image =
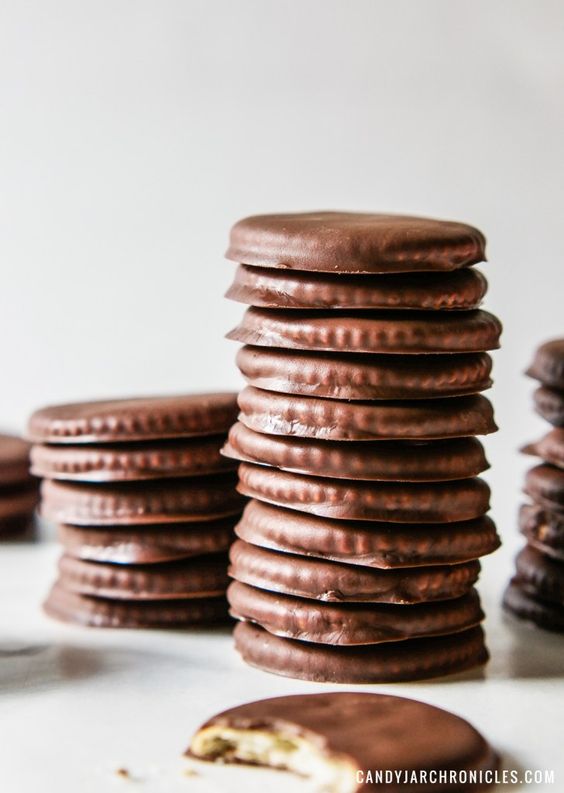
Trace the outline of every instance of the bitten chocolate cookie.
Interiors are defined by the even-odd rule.
[[[350,402],[327,399],[280,394],[248,386],[239,395],[240,421],[249,428],[261,433],[331,440],[431,440],[489,434],[497,430],[491,403],[481,395],[443,399],[397,402]]]
[[[120,565],[86,561],[65,555],[59,561],[59,582],[68,590],[82,594],[121,600],[150,600],[204,598],[219,596],[225,592],[228,582],[226,557],[222,554],[215,554],[210,556],[171,562],[167,562],[156,565]]]
[[[246,264],[295,270],[349,273],[377,273],[423,271],[450,271],[485,260],[485,238],[477,229],[462,223],[425,218],[396,215],[321,211],[305,213],[264,215],[245,218],[234,225],[231,231],[227,259]]]
[[[236,649],[248,664],[278,675],[317,682],[354,684],[359,683],[396,682],[430,678],[460,672],[484,664],[488,659],[483,632],[480,627],[446,636],[387,643],[379,645],[355,647],[336,647],[328,645],[309,643],[275,636],[259,626],[241,621],[236,627],[234,633]]]
[[[543,553],[553,557],[558,560],[564,561],[564,513],[551,512],[537,505],[524,504],[520,507],[519,516],[519,526],[528,543]]]
[[[153,524],[211,520],[240,512],[244,501],[234,490],[236,476],[229,474],[180,481],[164,480],[153,482],[110,484],[74,483],[45,480],[42,485],[42,515],[52,522],[94,526]]]
[[[251,307],[246,311],[240,324],[227,334],[227,338],[246,344],[278,348],[356,353],[400,354],[467,353],[498,349],[501,325],[496,316],[481,310],[462,312],[417,312],[367,311],[363,312],[307,311],[281,311]]]
[[[29,468],[29,461],[30,445],[22,439],[14,435],[0,434],[0,487],[2,488],[24,484],[30,481]]]
[[[65,445],[34,445],[31,452],[32,472],[35,476],[62,480],[92,482],[137,481],[148,479],[186,477],[222,472],[234,468],[220,453],[223,435],[188,440],[134,443],[97,446],[85,444],[81,446]]]
[[[239,422],[231,428],[223,454],[238,460],[261,464],[292,472],[342,479],[415,482],[456,480],[475,476],[488,468],[483,447],[475,438],[467,438],[429,442],[351,442],[347,443],[269,435],[255,432]]]
[[[237,353],[236,362],[242,374],[250,385],[268,390],[291,394],[349,400],[426,399],[474,394],[490,388],[492,360],[487,353],[414,356],[332,353],[282,350],[249,346],[244,346]]]
[[[564,565],[544,555],[534,548],[527,546],[521,550],[516,559],[516,568],[517,572],[514,582],[538,599],[564,607]]]
[[[466,630],[479,624],[484,617],[476,591],[459,598],[432,604],[403,605],[347,603],[337,604],[307,600],[254,588],[235,581],[229,586],[228,597],[231,615],[237,619],[257,624],[273,635],[301,641],[338,646],[368,645],[450,634]]]
[[[546,462],[564,469],[564,429],[560,428],[555,428],[544,436],[537,442],[526,445],[522,450],[524,453],[539,457]]]
[[[216,393],[178,396],[109,400],[47,407],[37,411],[31,416],[28,426],[28,436],[34,443],[66,443],[71,444],[128,442],[220,434],[225,433],[236,418],[236,393]]]
[[[228,621],[228,610],[225,597],[202,599],[147,601],[129,601],[108,599],[75,593],[56,583],[53,587],[43,607],[47,615],[64,622],[92,627],[107,628],[179,628],[194,625],[224,623]]]
[[[267,504],[253,499],[248,503],[235,530],[238,536],[251,544],[284,552],[358,565],[385,569],[404,568],[433,565],[454,565],[484,556],[496,550],[501,545],[494,523],[487,515],[474,520],[443,524],[411,524],[334,520]]]
[[[541,345],[536,352],[532,363],[525,374],[539,381],[545,386],[557,389],[564,390],[564,338],[549,341]]]
[[[504,608],[519,618],[544,629],[556,632],[564,632],[564,609],[562,604],[553,604],[535,596],[531,590],[522,587],[519,579],[513,578],[504,593],[503,602]]]
[[[535,408],[539,415],[551,424],[557,427],[564,427],[564,392],[544,387],[541,387],[535,390],[533,397]]]
[[[352,275],[312,272],[303,273],[279,269],[239,265],[233,282],[226,294],[227,298],[253,306],[280,309],[382,309],[423,310],[469,310],[478,308],[487,290],[487,282],[483,274],[474,268],[440,273],[410,273],[378,275]]]
[[[403,783],[375,782],[374,775],[379,772],[396,780],[396,773],[410,779],[415,775],[428,777],[432,770],[450,769],[459,776],[495,770],[498,765],[498,758],[483,737],[466,721],[448,712],[417,701],[385,695],[359,692],[334,692],[330,693],[278,697],[240,705],[215,716],[200,727],[192,739],[186,755],[203,760],[258,765],[291,771],[301,776],[307,776],[330,793],[351,793],[376,787],[384,793],[398,793],[400,788],[407,790]],[[417,788],[424,793],[452,790],[452,786],[439,780],[437,784],[418,784]],[[471,793],[483,789],[485,784],[463,786]]]
[[[410,523],[463,521],[482,516],[488,511],[490,490],[487,484],[479,478],[474,478],[443,483],[381,483],[377,486],[371,483],[300,475],[249,464],[243,462],[239,468],[239,492],[246,496],[289,508],[312,513],[316,515],[338,519],[385,521]]]
[[[564,470],[548,464],[541,464],[529,470],[526,475],[525,480],[524,492],[530,496],[534,501],[550,510],[560,511],[564,511]]]
[[[177,523],[137,526],[108,526],[104,528],[97,528],[62,525],[58,526],[58,538],[67,555],[86,560],[119,564],[152,564],[227,551],[234,537],[233,527],[237,516],[200,523]]]
[[[372,567],[348,564],[269,550],[238,540],[233,544],[230,553],[229,575],[238,581],[262,589],[294,596],[328,602],[358,602],[398,604],[410,604],[458,598],[468,593],[478,578],[480,566],[477,561],[457,565],[405,568],[394,570],[382,570]]]

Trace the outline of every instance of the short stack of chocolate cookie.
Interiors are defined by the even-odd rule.
[[[29,421],[29,435],[35,444],[32,449],[32,473],[43,478],[41,514],[58,525],[63,554],[59,564],[59,576],[45,604],[46,613],[64,621],[99,627],[177,627],[226,619],[227,551],[233,539],[233,526],[241,512],[243,499],[236,491],[234,465],[219,454],[226,434],[237,413],[235,394],[223,393],[167,397],[130,399],[55,406],[37,411]]]
[[[17,538],[29,533],[33,525],[33,517],[38,498],[37,484],[29,474],[29,461],[30,445],[19,437],[9,434],[0,434],[0,539],[8,539]]]
[[[464,224],[398,216],[322,212],[247,218],[233,226],[227,257],[241,264],[227,296],[251,306],[229,338],[245,343],[236,360],[249,385],[239,394],[240,421],[231,429],[224,453],[239,461],[239,492],[252,498],[235,530],[239,538],[231,552],[229,601],[232,615],[241,620],[235,630],[236,647],[248,663],[271,672],[311,680],[352,683],[424,678],[467,669],[488,659],[481,624],[483,615],[474,585],[480,572],[478,558],[495,550],[500,541],[489,517],[489,488],[478,475],[487,468],[483,447],[475,437],[496,430],[491,403],[479,393],[490,387],[491,358],[486,351],[499,346],[500,321],[478,308],[488,286],[482,274],[470,266],[485,259],[485,240],[479,231]]]
[[[504,607],[517,616],[546,629],[560,632],[564,632],[564,338],[547,342],[538,349],[527,374],[541,383],[534,393],[534,401],[537,412],[554,427],[537,442],[527,445],[522,451],[541,459],[542,463],[530,469],[526,474],[524,491],[533,502],[521,505],[518,524],[528,543],[516,558],[516,572],[504,595]]]

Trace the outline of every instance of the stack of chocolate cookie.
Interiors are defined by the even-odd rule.
[[[38,498],[37,485],[29,473],[29,459],[30,445],[17,436],[6,434],[0,434],[0,539],[19,537],[29,532],[32,527],[34,513]]]
[[[518,524],[528,543],[516,558],[516,573],[504,594],[504,604],[507,610],[519,617],[546,629],[560,632],[564,632],[564,338],[547,342],[538,349],[527,374],[541,383],[533,395],[536,411],[554,427],[537,442],[527,445],[522,451],[541,459],[542,463],[529,470],[526,475],[524,491],[533,502],[521,505]]]
[[[32,440],[32,473],[43,478],[41,514],[58,525],[64,552],[59,565],[59,576],[44,606],[48,614],[65,621],[101,627],[163,627],[215,621],[226,618],[227,552],[233,538],[233,526],[241,512],[243,499],[236,491],[234,465],[219,454],[227,432],[236,414],[235,394],[225,393],[96,402],[49,407],[35,413],[29,421],[29,435]]]
[[[224,453],[239,461],[239,491],[252,498],[235,530],[239,538],[232,548],[230,573],[235,580],[228,593],[232,615],[241,620],[235,631],[236,647],[248,663],[281,675],[334,682],[370,682],[420,678],[463,670],[487,659],[481,624],[483,616],[474,586],[479,572],[478,558],[493,551],[500,541],[489,517],[489,488],[478,476],[487,466],[483,448],[475,437],[496,430],[491,404],[480,392],[490,387],[491,360],[486,351],[499,346],[500,321],[478,308],[487,288],[486,280],[471,265],[484,259],[485,240],[480,232],[464,224],[398,216],[320,212],[309,214],[251,217],[234,225],[227,257],[240,263],[228,297],[251,305],[229,338],[245,343],[236,360],[249,385],[239,394],[240,420],[231,430]]]

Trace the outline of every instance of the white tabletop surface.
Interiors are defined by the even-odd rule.
[[[198,724],[219,710],[256,698],[339,688],[290,680],[247,668],[233,650],[228,630],[176,632],[99,630],[75,628],[55,623],[43,615],[39,606],[53,576],[58,548],[51,542],[35,544],[11,544],[0,547],[0,792],[11,793],[99,793],[106,791],[139,791],[143,793],[211,793],[219,791],[265,791],[305,791],[308,785],[286,774],[198,765],[194,773],[186,773],[187,762],[180,758]],[[507,768],[555,769],[556,785],[522,786],[522,790],[564,790],[564,763],[561,726],[564,685],[564,638],[528,628],[504,618],[499,607],[500,594],[509,573],[517,536],[512,543],[485,562],[480,588],[488,615],[486,627],[492,659],[484,672],[414,684],[364,686],[359,688],[410,696],[446,708],[469,719],[502,753]],[[123,767],[131,778],[121,778],[116,772]]]

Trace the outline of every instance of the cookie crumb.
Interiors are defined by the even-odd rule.
[[[127,779],[131,779],[131,777],[130,773],[128,769],[123,767],[119,767],[121,768],[116,769],[115,773],[118,777]]]

